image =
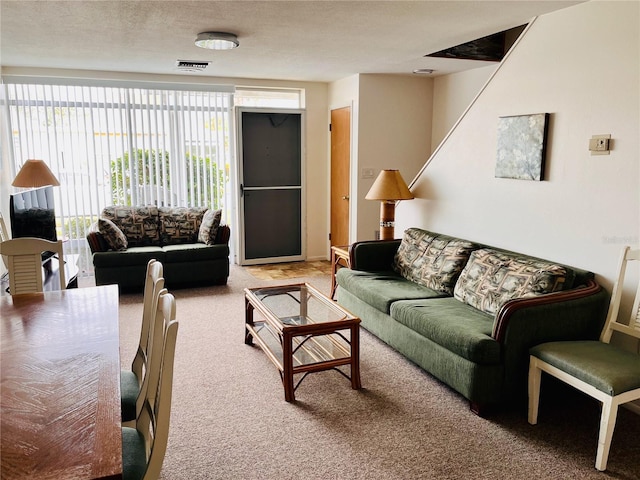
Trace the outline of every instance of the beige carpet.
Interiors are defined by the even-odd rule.
[[[307,377],[296,392],[297,403],[287,404],[277,370],[257,347],[246,346],[243,341],[244,304],[243,287],[283,283],[282,280],[257,279],[240,267],[232,266],[228,286],[174,291],[180,328],[178,335],[170,437],[161,478],[165,480],[228,479],[522,479],[605,479],[636,480],[640,478],[640,417],[624,409],[620,412],[607,474],[594,470],[599,413],[598,404],[568,389],[543,387],[539,426],[529,426],[524,405],[512,411],[499,412],[484,420],[469,412],[467,401],[364,331],[361,335],[361,369],[363,390],[353,391],[348,381],[336,372],[320,372]],[[122,361],[128,368],[138,342],[142,295],[121,295],[120,317]],[[293,282],[307,280],[328,294],[329,275],[289,279]],[[553,404],[552,392],[562,397],[557,405]]]

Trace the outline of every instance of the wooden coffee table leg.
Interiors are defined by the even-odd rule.
[[[359,325],[355,325],[351,327],[351,377],[352,389],[360,389],[361,387],[360,371],[359,366]]]
[[[249,345],[253,345],[253,338],[249,331],[246,327],[246,325],[253,325],[253,315],[254,307],[245,296],[245,344]]]
[[[293,380],[293,364],[292,341],[292,335],[285,331],[283,334],[283,374],[282,378],[285,394],[285,399],[287,402],[291,402],[295,401],[295,394]]]

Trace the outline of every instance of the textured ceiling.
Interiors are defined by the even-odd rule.
[[[435,76],[490,64],[486,62],[423,57],[428,54],[529,22],[533,17],[579,3],[575,1],[357,1],[321,1],[107,0],[64,1],[52,0],[0,0],[0,64],[4,67],[26,67],[287,80],[332,81],[359,73],[381,73],[408,74],[419,68],[436,69]],[[194,46],[194,38],[201,31],[226,31],[238,34],[241,46],[235,50],[217,52],[204,50]],[[176,70],[177,59],[212,62],[203,73],[184,73]]]

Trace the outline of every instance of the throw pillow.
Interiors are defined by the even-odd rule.
[[[455,286],[454,293],[455,298],[484,312],[491,314],[495,314],[503,304],[512,299],[532,297],[554,292],[563,289],[567,273],[565,267],[549,262],[515,254],[502,253],[489,249],[473,251],[467,265],[462,272]]]
[[[158,207],[160,238],[160,245],[171,245],[191,243],[196,243],[204,213],[207,211],[206,207]]]
[[[208,245],[213,245],[215,242],[217,234],[221,221],[222,210],[213,210],[209,209],[203,216],[198,235],[198,242],[204,243]]]
[[[111,221],[103,218],[99,218],[98,223],[98,230],[103,236],[110,248],[114,250],[126,250],[128,245],[127,239],[123,232]]]
[[[403,238],[394,259],[394,270],[409,280],[437,291],[452,295],[456,281],[467,262],[472,251],[478,247],[471,242],[464,240],[437,234],[416,228],[410,228],[405,231]]]

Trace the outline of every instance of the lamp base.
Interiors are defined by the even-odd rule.
[[[395,215],[395,201],[381,201],[380,218],[380,240],[390,240],[394,239]]]

